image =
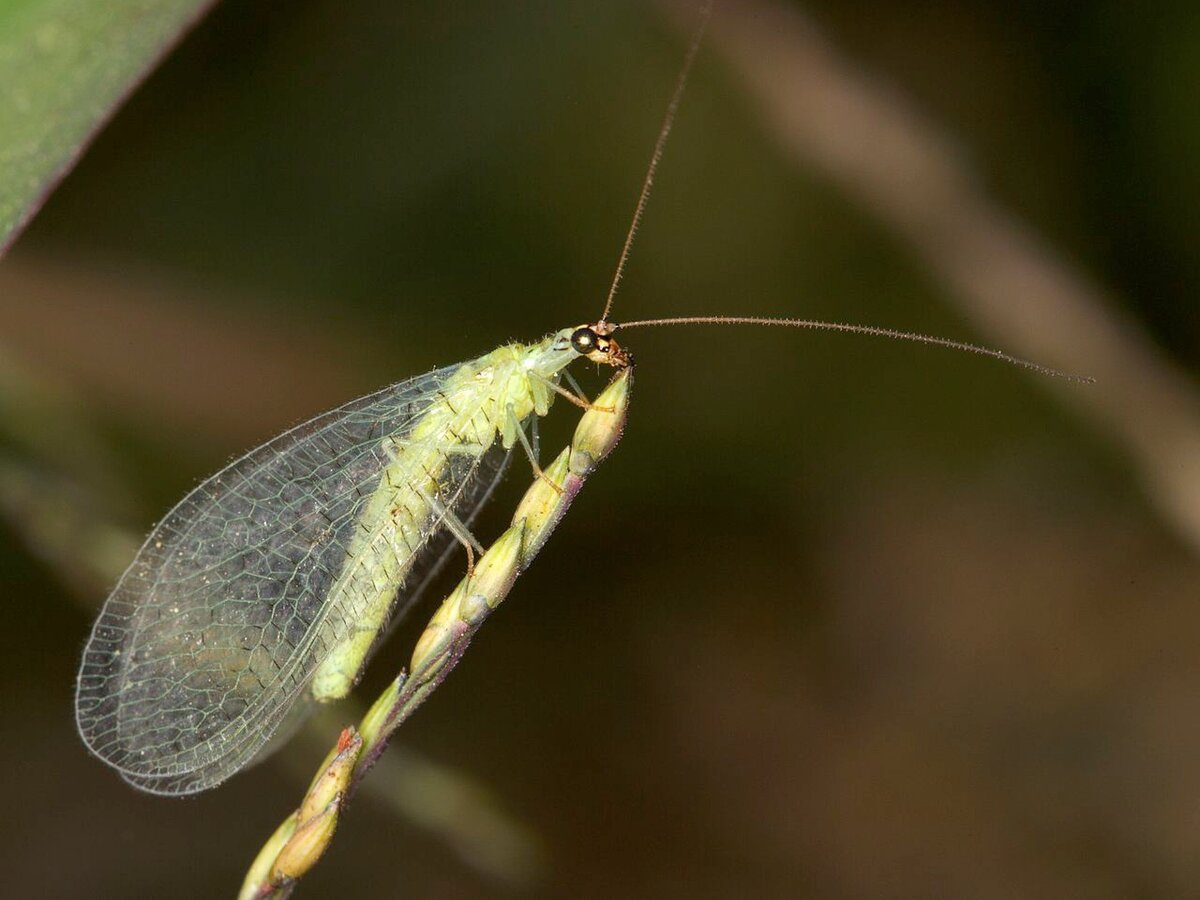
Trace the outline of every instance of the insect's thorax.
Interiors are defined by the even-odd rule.
[[[432,437],[442,446],[457,444],[487,448],[494,442],[498,433],[505,448],[511,448],[516,440],[516,428],[531,415],[543,416],[548,412],[560,371],[579,355],[567,343],[564,348],[560,333],[530,345],[516,343],[503,346],[484,356],[463,365],[443,386],[443,403],[433,405],[423,421],[412,431],[413,442]]]
[[[594,362],[620,369],[630,366],[633,358],[611,337],[617,326],[601,321],[558,331],[533,344],[508,344],[464,365],[447,380],[442,390],[441,403],[432,405],[424,419],[413,431],[413,440],[436,439],[439,445],[490,446],[498,433],[504,448],[511,448],[517,439],[517,428],[531,415],[546,416],[555,393],[561,373],[574,360],[584,357]]]

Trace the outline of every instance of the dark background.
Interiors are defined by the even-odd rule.
[[[1162,517],[1118,441],[1047,392],[1048,380],[977,358],[867,339],[748,328],[629,332],[640,366],[628,434],[449,681],[401,732],[405,747],[476,781],[542,848],[532,869],[514,831],[480,839],[507,877],[488,874],[398,811],[409,801],[381,797],[396,765],[358,800],[300,896],[1091,896],[1186,896],[1199,890],[1200,570],[1195,550]],[[597,316],[687,37],[655,8],[636,3],[223,2],[119,113],[0,268],[0,340],[4,354],[4,539],[0,544],[3,816],[0,867],[10,895],[230,896],[260,844],[288,811],[348,711],[283,755],[194,800],[139,796],[84,751],[72,725],[73,675],[91,618],[138,536],[198,478],[292,423],[383,384]],[[1195,3],[810,3],[805,10],[841,52],[953,136],[994,201],[1150,332],[1158,358],[1197,372],[1200,16]],[[614,316],[715,313],[791,315],[873,323],[987,342],[904,243],[826,178],[787,159],[718,52],[702,50]],[[400,668],[418,622],[375,657],[363,699]],[[530,475],[519,460],[480,536],[493,538]],[[567,438],[576,413],[560,403],[544,429],[547,453]],[[435,797],[429,809],[471,833],[484,813],[448,809]]]

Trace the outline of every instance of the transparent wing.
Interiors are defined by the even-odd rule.
[[[252,759],[279,726],[319,665],[352,624],[344,613],[325,603],[328,589],[341,570],[358,516],[388,463],[384,437],[403,437],[438,398],[442,385],[459,367],[453,366],[400,383],[312,419],[252,451],[193,489],[154,529],[105,604],[84,653],[77,693],[77,723],[87,745],[137,787],[159,793],[189,793],[216,785]],[[467,505],[482,471],[496,471],[476,456],[454,456],[443,482],[443,503],[458,511]],[[434,522],[425,540],[439,530]]]
[[[456,557],[464,557],[461,545],[448,529],[440,528],[432,533],[420,560],[410,572],[404,588],[394,602],[388,624],[372,652],[376,649],[393,627],[401,622],[409,610],[416,606],[447,565]],[[488,505],[492,494],[502,481],[513,454],[497,445],[483,456],[475,473],[462,487],[456,513],[468,527],[472,526],[477,515]],[[257,764],[283,746],[312,714],[318,705],[309,692],[301,691],[294,699],[280,724],[246,765]]]

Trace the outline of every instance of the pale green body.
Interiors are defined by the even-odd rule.
[[[513,448],[529,418],[548,413],[563,368],[586,353],[571,344],[576,329],[566,329],[532,344],[508,344],[470,362],[395,385],[306,422],[250,452],[193,489],[157,525],[104,606],[85,651],[77,688],[76,719],[86,745],[137,787],[164,795],[190,793],[212,787],[260,755],[268,741],[302,713],[301,697],[331,701],[349,693],[419,558],[427,558],[431,539],[444,530],[473,542],[461,521],[487,484],[482,459],[491,447]]]
[[[515,444],[517,427],[531,415],[545,416],[552,401],[559,371],[578,355],[569,349],[555,350],[555,344],[562,345],[563,332],[532,345],[509,344],[462,366],[442,388],[442,397],[432,403],[404,440],[388,438],[390,462],[359,520],[359,529],[348,552],[345,567],[329,592],[327,602],[339,608],[358,610],[353,629],[316,670],[310,687],[313,698],[323,702],[341,698],[350,691],[429,530],[438,513],[430,499],[437,496],[452,455],[481,456],[499,437],[506,450]]]

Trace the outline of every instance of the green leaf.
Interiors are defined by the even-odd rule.
[[[214,0],[0,0],[0,255],[10,245],[53,188],[77,160],[90,139],[185,30],[205,13]]]

